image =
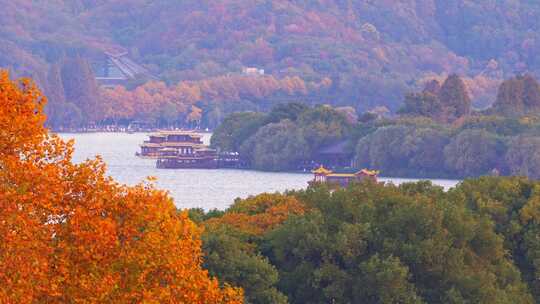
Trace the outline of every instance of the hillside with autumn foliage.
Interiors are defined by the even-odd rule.
[[[135,186],[121,185],[106,175],[106,166],[99,158],[76,164],[72,162],[73,142],[66,142],[43,127],[45,98],[29,79],[11,80],[6,72],[0,72],[0,283],[0,303],[202,303],[229,304],[250,303],[413,303],[537,303],[540,298],[540,287],[538,283],[540,247],[540,182],[521,177],[486,177],[466,180],[448,191],[427,181],[395,185],[365,181],[336,189],[324,184],[314,184],[303,190],[253,196],[237,200],[227,210],[176,210],[168,194],[153,187],[152,180]],[[532,81],[527,78],[517,78],[505,83],[508,88]],[[502,98],[495,109],[509,109]],[[447,82],[456,83],[458,79],[450,78]]]
[[[258,67],[277,79],[297,77],[308,83],[320,83],[327,78],[330,86],[323,91],[314,90],[304,95],[264,96],[264,102],[278,103],[295,101],[353,106],[360,111],[383,105],[392,110],[398,109],[406,92],[417,90],[430,79],[443,79],[454,72],[464,77],[475,106],[484,107],[492,103],[501,80],[519,73],[540,74],[540,62],[535,55],[540,48],[539,24],[540,4],[529,1],[477,1],[453,0],[348,1],[342,0],[308,1],[261,0],[253,1],[237,0],[215,1],[127,1],[123,0],[101,1],[1,1],[0,17],[0,67],[9,68],[15,76],[30,75],[40,84],[64,112],[58,115],[55,123],[71,125],[63,116],[79,118],[77,124],[98,120],[114,119],[127,113],[84,118],[85,111],[76,98],[79,94],[59,86],[55,80],[55,66],[77,58],[91,63],[105,52],[127,52],[132,59],[146,68],[161,82],[172,87],[183,81],[198,81],[239,73],[243,67]],[[267,109],[259,98],[241,97],[205,107],[203,114],[219,111],[229,113],[239,109]],[[179,121],[186,122],[192,111],[180,111]],[[133,90],[145,82],[141,80],[126,89]],[[190,103],[182,103],[181,108],[191,108]],[[96,99],[100,92],[93,92]]]

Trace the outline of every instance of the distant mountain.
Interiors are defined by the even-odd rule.
[[[316,1],[294,0],[163,0],[159,1],[137,0],[18,0],[0,0],[0,66],[9,68],[19,75],[32,75],[42,83],[46,82],[48,66],[67,56],[85,57],[90,61],[97,60],[106,52],[127,52],[132,59],[166,82],[175,83],[181,80],[198,80],[241,71],[243,67],[256,67],[278,77],[298,76],[308,81],[319,81],[326,77],[332,79],[332,88],[324,101],[340,105],[352,105],[361,111],[381,104],[395,110],[402,101],[405,92],[416,89],[429,78],[440,78],[451,73],[464,75],[477,107],[493,102],[494,90],[501,80],[518,73],[540,74],[540,21],[540,2],[523,0],[508,1],[478,0],[322,0]]]

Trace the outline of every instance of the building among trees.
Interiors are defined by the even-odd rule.
[[[352,183],[356,182],[360,182],[364,180],[371,180],[377,182],[379,171],[363,169],[355,173],[336,173],[321,166],[317,169],[312,171],[314,175],[314,179],[310,183],[311,185],[315,185],[319,183],[326,183],[332,185],[336,185],[340,186],[345,187]]]
[[[113,87],[117,85],[126,85],[130,80],[134,80],[140,78],[151,80],[157,80],[157,78],[151,74],[148,70],[130,59],[127,52],[105,52],[103,58],[96,64],[95,69],[96,79],[101,86],[108,87]]]

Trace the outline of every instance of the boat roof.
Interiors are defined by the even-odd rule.
[[[139,146],[143,147],[162,147],[162,145],[157,143],[144,143]]]
[[[163,137],[171,135],[187,135],[191,137],[198,138],[204,137],[203,136],[203,135],[194,131],[184,130],[162,130],[164,131],[160,131],[153,133],[152,133],[148,136],[155,137]]]
[[[203,144],[201,144],[186,142],[164,142],[160,144],[160,146],[165,147],[185,147],[202,148],[207,147]]]
[[[151,147],[158,148],[160,147],[165,148],[186,147],[192,147],[196,149],[200,148],[204,148],[207,147],[203,144],[192,143],[186,142],[164,142],[162,143],[144,143],[139,146],[144,147]]]

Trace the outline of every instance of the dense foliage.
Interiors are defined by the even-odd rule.
[[[450,75],[441,85],[436,79],[427,83],[423,91],[406,95],[404,104],[394,117],[383,111],[374,110],[358,116],[353,108],[322,106],[310,107],[298,104],[283,104],[275,107],[268,113],[244,112],[229,116],[216,130],[211,143],[216,147],[226,151],[239,151],[247,165],[257,169],[272,170],[286,170],[311,169],[320,163],[330,167],[335,166],[331,158],[320,156],[321,152],[329,148],[342,146],[340,153],[350,160],[336,167],[372,168],[379,170],[386,176],[433,177],[471,177],[491,174],[498,175],[517,175],[540,178],[540,89],[540,84],[530,75],[518,76],[504,81],[500,86],[497,101],[493,106],[481,111],[471,109],[470,99],[463,80],[455,75]]]
[[[529,75],[523,75],[506,80],[499,87],[497,100],[493,106],[485,110],[471,113],[467,95],[460,80],[454,76],[450,76],[444,83],[442,87],[435,81],[428,83],[423,92],[407,95],[399,117],[387,120],[372,120],[357,127],[367,130],[368,135],[361,138],[357,144],[356,157],[357,165],[378,168],[389,174],[416,176],[443,176],[466,177],[490,174],[517,175],[540,178],[536,147],[540,134],[539,108],[540,104],[540,85],[536,79]],[[444,95],[453,96],[445,101]],[[453,84],[447,85],[452,78]]]
[[[404,93],[415,89],[431,79],[455,73],[469,76],[464,80],[476,105],[486,106],[493,101],[497,84],[515,73],[530,72],[537,76],[540,70],[540,61],[536,55],[540,48],[540,26],[536,21],[540,14],[540,6],[536,1],[450,0],[355,1],[333,0],[322,1],[244,0],[204,1],[196,0],[174,1],[119,0],[103,1],[57,1],[2,0],[0,16],[0,67],[7,67],[19,75],[32,75],[43,88],[58,87],[58,83],[46,76],[48,70],[65,59],[79,56],[91,62],[102,59],[104,52],[128,52],[130,57],[147,68],[169,86],[175,86],[181,81],[197,81],[241,72],[243,67],[261,68],[278,79],[298,76],[307,83],[330,79],[332,84],[328,90],[308,97],[311,102],[331,102],[337,105],[351,105],[360,112],[381,104],[396,111]],[[71,100],[68,95],[64,118],[69,126],[71,114],[77,115],[78,100]],[[65,103],[55,96],[50,103]],[[273,97],[269,100],[278,101],[281,97]],[[134,86],[141,83],[136,79]]]
[[[468,115],[471,110],[471,101],[464,82],[458,75],[450,75],[441,86],[435,79],[429,82],[422,93],[415,93],[407,95],[405,99],[405,105],[400,109],[399,113],[409,115],[413,115],[426,116],[442,122],[454,121],[458,118]]]
[[[496,112],[510,115],[519,116],[533,112],[538,112],[540,109],[540,85],[536,79],[530,75],[526,75],[522,76],[520,75],[502,83],[499,89],[497,98],[493,107]]]
[[[210,142],[213,146],[224,151],[239,151],[243,160],[247,165],[256,169],[269,170],[295,170],[307,167],[312,160],[317,157],[318,148],[343,140],[349,134],[352,124],[343,108],[333,108],[329,106],[321,106],[309,107],[296,103],[276,105],[269,113],[256,113],[250,112],[236,113],[229,116],[224,121],[215,131]]]
[[[45,116],[43,110],[45,99],[30,80],[12,82],[6,72],[1,72],[0,80],[0,302],[7,303],[242,303],[242,290],[226,286],[221,287],[202,267],[200,229],[190,220],[185,212],[177,213],[172,201],[165,192],[157,190],[149,183],[131,187],[120,185],[105,175],[105,165],[100,159],[88,160],[80,164],[72,163],[73,142],[64,142],[43,127]]]
[[[262,294],[283,294],[292,303],[537,303],[540,299],[540,286],[537,279],[540,272],[540,226],[539,183],[522,178],[483,177],[475,180],[467,180],[448,192],[428,182],[404,184],[400,186],[376,184],[371,182],[352,185],[346,189],[330,190],[323,185],[285,194],[262,195],[238,201],[226,212],[205,212],[193,210],[191,215],[206,225],[203,237],[208,269],[222,280],[245,287],[248,303],[271,303]],[[269,226],[262,220],[279,208],[286,214]],[[266,281],[254,284],[255,273],[266,274]],[[248,271],[244,270],[247,263],[254,266]]]
[[[245,290],[246,303],[288,304],[286,296],[277,289],[278,277],[278,271],[263,254],[262,255],[256,245],[261,243],[264,235],[278,227],[292,215],[304,215],[306,207],[294,197],[277,194],[261,194],[261,195],[243,200],[238,200],[230,207],[226,213],[214,211],[206,213],[201,209],[191,209],[190,214],[191,218],[205,225],[206,229],[202,237],[205,256],[204,267],[209,270],[210,274],[218,277],[222,280],[241,287]]]

